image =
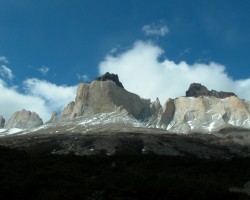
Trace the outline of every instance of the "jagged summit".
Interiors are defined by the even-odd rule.
[[[120,87],[124,89],[124,87],[120,81],[119,82],[119,78],[117,74],[113,74],[113,73],[106,72],[104,75],[96,78],[96,81],[104,81],[108,80],[112,81],[118,85]]]
[[[4,128],[8,129],[13,128],[27,129],[37,127],[43,124],[43,122],[42,120],[37,113],[28,111],[24,109],[23,110],[15,112],[5,125]]]
[[[211,97],[211,96],[223,99],[227,97],[233,96],[237,96],[236,97],[238,96],[231,92],[227,92],[221,91],[219,92],[215,90],[211,90],[211,91],[206,88],[206,87],[199,83],[192,83],[189,88],[186,92],[186,97],[192,97],[207,96]]]

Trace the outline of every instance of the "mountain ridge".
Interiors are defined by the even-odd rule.
[[[206,87],[200,84],[196,83],[191,84],[189,88],[186,92],[186,96],[175,98],[177,99],[167,99],[164,105],[161,104],[158,98],[152,102],[148,99],[144,99],[135,94],[127,91],[119,80],[118,75],[107,73],[102,76],[89,83],[79,83],[75,101],[71,102],[65,107],[60,116],[53,112],[51,118],[48,122],[44,123],[39,119],[40,117],[35,113],[20,111],[16,112],[4,126],[7,129],[15,128],[28,129],[32,129],[44,124],[44,127],[49,126],[62,126],[68,123],[74,123],[74,120],[82,117],[86,121],[96,116],[104,123],[118,123],[118,121],[125,123],[124,119],[128,119],[127,120],[128,125],[138,124],[147,128],[158,128],[179,134],[196,132],[209,133],[228,127],[233,127],[250,128],[250,102],[238,98],[237,95],[231,92],[218,92],[214,90],[209,91]],[[123,119],[108,120],[116,116]],[[31,116],[31,119],[23,117],[21,116]],[[101,118],[106,115],[106,121]],[[25,119],[27,123],[25,126]],[[133,122],[138,121],[138,123]]]

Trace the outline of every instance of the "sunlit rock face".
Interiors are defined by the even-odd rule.
[[[147,118],[150,113],[150,100],[142,99],[137,95],[129,92],[112,80],[106,79],[101,80],[97,80],[90,83],[83,83],[79,84],[76,97],[74,102],[72,102],[66,107],[62,113],[62,118],[66,118],[73,119],[81,116],[94,114],[101,113],[105,113],[118,112],[124,110],[126,110],[128,114],[132,116],[137,119],[142,119]]]
[[[222,98],[201,96],[196,98],[192,97],[180,97],[174,100],[168,100],[165,106],[161,120],[161,127],[166,129],[177,133],[200,132],[208,132],[217,131],[223,128],[230,126],[237,126],[245,128],[250,128],[250,123],[249,102],[240,99],[235,96],[231,96],[223,99]]]

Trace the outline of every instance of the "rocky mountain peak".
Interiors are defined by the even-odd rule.
[[[174,99],[168,99],[164,105],[162,106],[158,98],[153,102],[148,99],[144,99],[124,89],[117,75],[108,73],[89,83],[80,83],[77,90],[75,101],[70,102],[64,109],[61,115],[57,116],[57,112],[53,112],[51,118],[48,122],[50,126],[60,126],[69,123],[79,122],[82,120],[89,124],[97,122],[107,124],[113,122],[118,123],[117,120],[122,119],[124,123],[137,124],[134,126],[142,126],[152,128],[159,128],[171,131],[177,133],[202,132],[208,133],[230,126],[237,126],[245,128],[250,128],[250,101],[240,100],[234,93],[228,92],[219,92],[215,90],[209,90],[201,84],[197,83],[192,83],[186,93],[186,97],[181,97]],[[23,110],[15,113],[5,126],[3,117],[0,117],[0,127],[11,128],[29,129],[43,124],[42,119],[35,113]]]
[[[27,129],[36,127],[42,125],[43,123],[42,119],[41,119],[37,113],[28,111],[24,109],[23,110],[15,112],[12,116],[8,121],[5,126],[5,128],[9,129],[10,128],[14,128]]]
[[[127,91],[115,83],[118,81],[118,76],[112,74],[111,77],[117,77],[116,82],[105,78],[105,74],[100,80],[96,80],[90,83],[83,83],[79,84],[75,101],[70,103],[64,110],[61,118],[62,120],[70,118],[70,119],[74,119],[81,116],[87,116],[99,113],[109,113],[118,111],[125,110],[131,115],[137,119],[145,115],[146,112],[150,105],[150,100],[141,99],[138,95],[131,93]],[[106,81],[99,81],[104,79]]]
[[[1,114],[0,119],[0,128],[3,128],[5,123],[5,120]]]
[[[238,96],[231,92],[227,92],[221,91],[219,92],[215,90],[211,90],[211,91],[206,88],[206,87],[199,83],[192,83],[189,88],[186,92],[186,97],[196,97],[196,98],[200,96],[207,96],[211,97],[211,96],[223,99],[232,96]]]
[[[120,81],[119,82],[119,78],[117,74],[115,74],[107,72],[108,73],[106,73],[102,76],[96,78],[96,81],[104,81],[109,80],[115,82],[119,87],[124,88],[124,87]]]

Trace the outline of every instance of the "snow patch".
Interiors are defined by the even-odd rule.
[[[212,120],[215,120],[216,121],[222,118],[222,115],[220,114],[216,114],[212,115]]]
[[[23,129],[16,128],[12,128],[10,129],[0,129],[0,136],[4,136],[13,134],[18,133],[24,131]]]
[[[228,123],[234,126],[242,126],[244,122],[242,124],[241,121],[239,119],[235,120],[231,117]],[[246,122],[245,121],[245,123],[246,123]]]
[[[194,123],[196,119],[192,120],[194,121],[187,121],[187,123],[190,127],[192,131],[194,128]]]
[[[123,113],[111,112],[112,113],[107,113],[97,114],[91,119],[87,118],[82,120],[79,124],[80,125],[82,125],[86,127],[90,126],[101,125],[110,124],[121,123],[131,125],[135,127],[141,127],[145,126],[145,123],[139,121],[134,118],[133,117]]]
[[[50,127],[52,125],[45,124],[43,125],[42,125],[38,127],[31,129],[30,132],[32,132],[36,131]]]
[[[212,122],[207,129],[209,130],[209,132],[213,131],[211,130],[215,128],[214,124],[215,126],[215,122]]]
[[[167,126],[167,130],[170,130],[176,123],[177,122],[173,121]]]
[[[250,127],[250,122],[249,118],[245,120],[242,124],[242,126],[249,127]]]
[[[8,129],[0,129],[0,133],[4,132]]]
[[[235,125],[235,122],[232,117],[231,117],[228,122],[229,124],[234,125]]]

